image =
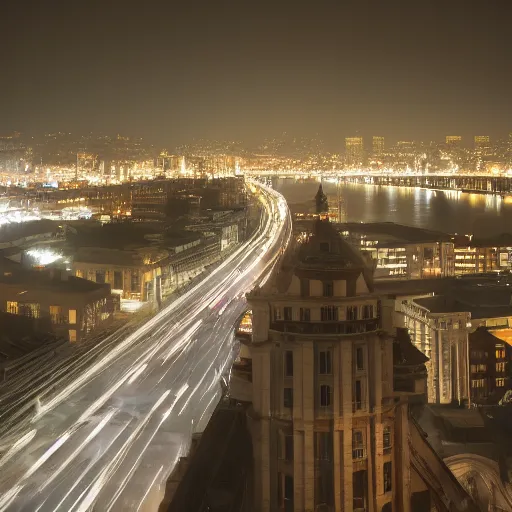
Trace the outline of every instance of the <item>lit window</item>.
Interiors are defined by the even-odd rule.
[[[503,348],[496,348],[496,353],[495,351],[496,359],[504,359],[505,357],[505,349]]]
[[[51,322],[54,324],[59,324],[64,323],[64,319],[62,315],[62,308],[59,306],[50,306],[50,312]]]
[[[76,342],[77,340],[77,331],[73,329],[70,329],[69,332],[69,341],[72,342]]]
[[[498,362],[500,363],[496,363],[496,372],[499,373],[504,373],[505,371],[505,362]]]
[[[361,459],[365,457],[364,439],[362,430],[353,430],[352,434],[353,454],[353,459]]]
[[[496,381],[496,387],[504,387],[505,385],[505,379],[503,378],[497,378]]]
[[[275,307],[274,310],[274,319],[275,321],[279,321],[282,320],[281,310],[279,307]]]
[[[7,311],[8,313],[17,315],[19,311],[18,308],[18,302],[11,301],[7,301]]]
[[[77,316],[76,314],[76,310],[69,309],[69,324],[76,324],[77,319],[76,321]]]
[[[19,305],[19,313],[23,316],[25,316],[33,318],[40,318],[40,305],[37,303],[22,303],[20,304]]]
[[[84,275],[82,270],[77,269],[75,273],[75,276],[79,278],[83,278]]]

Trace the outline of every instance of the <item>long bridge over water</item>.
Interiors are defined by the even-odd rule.
[[[288,171],[266,171],[250,170],[245,174],[275,179],[294,179],[298,180],[309,179],[321,179],[332,180],[342,183],[352,183],[388,186],[418,187],[436,190],[458,190],[471,193],[481,193],[507,195],[512,195],[512,176],[494,176],[487,174],[467,174],[441,173],[437,174],[399,173],[354,172],[346,171],[314,171],[310,172]]]

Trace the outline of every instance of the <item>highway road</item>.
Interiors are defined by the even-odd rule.
[[[36,512],[42,511],[82,512],[87,510],[108,511],[135,511],[156,510],[163,495],[165,481],[181,455],[187,454],[192,433],[204,429],[221,395],[219,380],[232,363],[235,322],[246,307],[244,294],[271,272],[291,237],[291,219],[285,200],[272,190],[252,182],[252,187],[264,207],[258,232],[204,279],[133,332],[123,335],[123,339],[108,343],[88,364],[71,359],[60,380],[40,389],[36,407],[3,425],[0,434],[0,510]],[[22,403],[28,376],[19,376],[11,395]]]

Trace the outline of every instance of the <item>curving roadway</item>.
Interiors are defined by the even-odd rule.
[[[232,362],[234,323],[246,307],[244,294],[271,272],[291,237],[291,220],[285,200],[278,193],[251,181],[250,186],[262,204],[262,214],[258,231],[226,260],[200,282],[133,332],[107,344],[91,360],[82,355],[61,366],[49,361],[30,371],[35,375],[46,375],[49,384],[45,386],[39,377],[36,406],[27,409],[23,396],[30,397],[30,375],[21,375],[11,382],[11,403],[20,404],[21,414],[3,422],[0,437],[0,510],[36,512],[51,511],[61,512],[155,510],[163,495],[165,481],[180,457],[187,453],[192,433],[204,429],[220,397],[219,379]],[[48,369],[54,365],[60,368],[59,380],[54,380]]]

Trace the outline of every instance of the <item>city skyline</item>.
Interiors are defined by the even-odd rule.
[[[46,131],[96,132],[103,131],[145,137],[162,146],[189,142],[193,137],[231,139],[239,137],[250,142],[293,129],[297,136],[312,136],[319,132],[334,151],[345,137],[381,135],[390,140],[431,140],[452,133],[467,138],[479,133],[489,134],[492,140],[511,131],[509,120],[512,108],[508,99],[510,46],[504,42],[508,6],[430,5],[373,5],[369,10],[361,6],[333,5],[324,1],[312,10],[299,6],[247,6],[227,2],[221,6],[213,5],[142,8],[103,9],[70,5],[64,9],[48,6],[26,10],[14,4],[7,5],[4,19],[10,23],[3,31],[11,43],[1,48],[5,79],[2,83],[0,133],[15,129],[30,134]]]

